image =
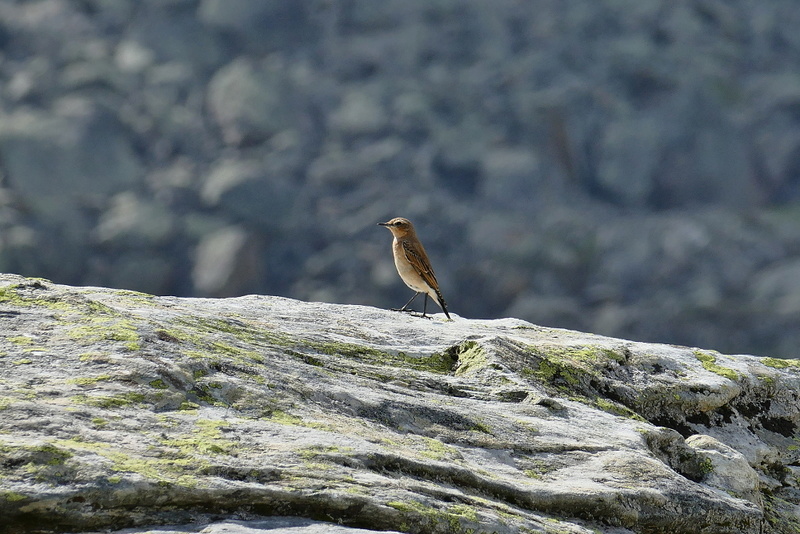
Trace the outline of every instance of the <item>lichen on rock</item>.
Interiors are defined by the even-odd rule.
[[[217,300],[158,297],[111,289],[67,286],[0,274],[0,481],[0,532],[53,531],[74,532],[188,524],[257,524],[266,516],[290,516],[376,530],[434,533],[476,532],[661,533],[789,533],[796,527],[800,373],[791,362],[681,347],[641,343],[531,325],[515,319],[445,321],[437,314],[430,320],[367,307],[312,303],[262,295]]]

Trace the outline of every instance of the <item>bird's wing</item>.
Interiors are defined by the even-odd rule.
[[[410,263],[428,285],[434,289],[438,289],[438,283],[425,251],[421,248],[404,241],[402,247],[406,257]]]

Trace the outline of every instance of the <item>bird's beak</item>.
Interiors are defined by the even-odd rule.
[[[380,222],[378,223],[377,224],[377,225],[384,226],[389,226],[391,225],[387,222]]]

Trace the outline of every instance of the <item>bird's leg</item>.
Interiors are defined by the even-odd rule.
[[[416,292],[411,298],[402,308],[396,309],[391,309],[391,311],[414,311],[412,310],[408,310],[408,307],[420,293]],[[427,293],[426,296],[427,298]]]
[[[426,315],[426,313],[428,298],[429,297],[427,293],[426,292],[424,301],[422,317],[424,318],[428,317]]]

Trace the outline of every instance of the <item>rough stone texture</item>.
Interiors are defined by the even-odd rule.
[[[608,533],[788,533],[797,531],[800,404],[800,367],[793,361],[636,342],[538,326],[517,319],[445,321],[440,313],[429,319],[367,307],[303,302],[279,297],[251,296],[218,300],[165,297],[93,287],[78,288],[6,274],[0,277],[0,477],[0,531],[90,531],[127,528],[174,532],[168,524],[206,532],[227,531],[222,519],[236,520],[240,532],[258,531],[262,516],[290,516],[369,529],[421,533],[477,532]]]

